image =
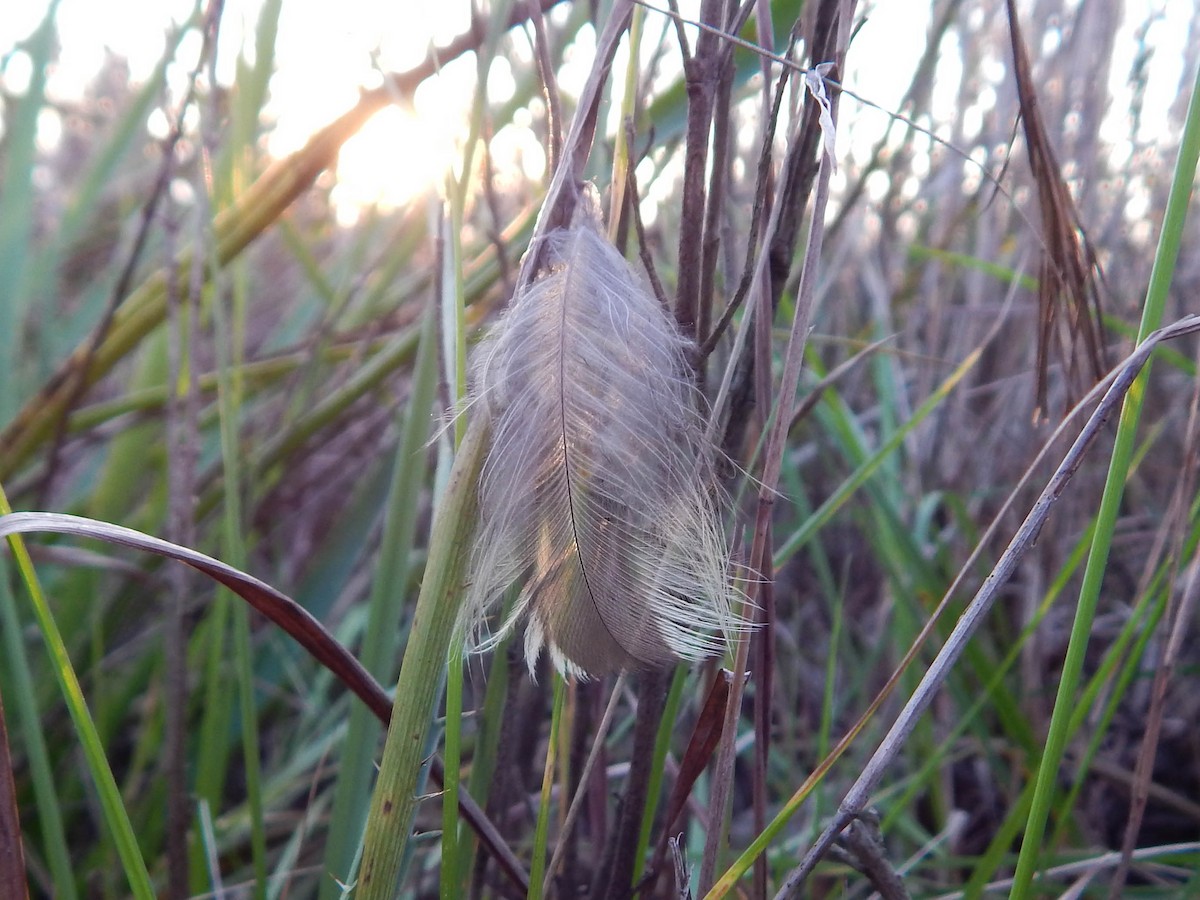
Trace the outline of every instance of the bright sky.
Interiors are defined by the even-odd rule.
[[[340,0],[332,6],[284,1],[277,46],[277,69],[268,110],[276,122],[267,147],[274,155],[294,151],[311,133],[353,105],[360,87],[379,84],[379,70],[406,70],[422,58],[431,42],[442,43],[468,27],[469,0]],[[349,220],[357,209],[372,203],[395,205],[442,181],[464,135],[475,69],[470,58],[453,62],[419,91],[412,114],[391,108],[378,116],[343,150],[334,201]],[[53,99],[76,99],[104,61],[105,47],[129,61],[133,80],[144,81],[163,52],[165,28],[191,14],[191,0],[62,0],[57,17],[62,48],[61,63],[50,76],[49,91]],[[876,2],[856,40],[845,85],[886,108],[896,108],[925,42],[929,4]],[[1128,77],[1135,47],[1134,30],[1154,12],[1160,13],[1147,39],[1157,49],[1148,74],[1145,120],[1149,129],[1166,120],[1167,107],[1178,96],[1190,5],[1180,0],[1130,0],[1113,62],[1110,90],[1116,110],[1128,108]],[[19,53],[9,56],[12,47],[35,28],[49,4],[40,2],[8,3],[0,22],[0,54],[5,54],[4,84],[18,92],[29,76],[28,58]],[[217,77],[229,81],[238,53],[253,54],[253,31],[263,0],[226,0]],[[545,157],[527,129],[499,135],[495,150],[536,179],[544,169]],[[864,111],[854,115],[849,147],[839,145],[839,153],[869,148],[888,124],[883,114]],[[507,61],[498,59],[488,88],[494,100],[501,100],[515,88]],[[170,76],[173,87],[179,91],[200,47],[197,40],[185,45]],[[952,114],[958,97],[934,90],[934,118]],[[585,76],[588,59],[569,60],[562,77],[565,84]],[[46,122],[44,142],[56,140],[54,122]],[[956,54],[947,53],[942,65],[957,65]],[[692,12],[699,0],[684,1],[683,12]],[[1107,128],[1116,141],[1124,134],[1119,128]],[[150,127],[164,128],[161,116]]]

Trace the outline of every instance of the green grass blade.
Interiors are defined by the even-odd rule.
[[[22,637],[21,624],[5,567],[0,564],[0,628],[12,691],[8,695],[16,714],[30,772],[45,855],[48,862],[55,897],[72,900],[78,896],[54,774],[39,716],[34,679]]]
[[[542,784],[530,874],[530,884],[527,896],[529,900],[541,900],[546,863],[546,854],[551,815],[551,798],[559,747],[559,735],[563,717],[564,698],[566,693],[563,679],[555,673],[553,677],[553,709]]]
[[[57,0],[49,5],[41,23],[26,44],[31,57],[32,77],[25,96],[16,101],[15,112],[4,119],[4,152],[0,156],[0,183],[5,187],[0,193],[0,299],[0,390],[0,423],[7,422],[15,411],[20,394],[19,357],[22,318],[27,300],[27,288],[30,276],[28,264],[35,222],[33,177],[38,119],[44,102],[48,70],[57,36],[55,21],[59,4]]]
[[[635,854],[634,885],[641,879],[641,870],[644,865],[652,834],[654,822],[662,792],[666,756],[670,748],[671,739],[677,726],[679,711],[681,707],[688,678],[688,669],[679,665],[674,673],[656,738],[640,832]]]
[[[363,900],[385,900],[393,895],[417,802],[416,791],[432,715],[455,625],[476,516],[476,487],[487,441],[487,426],[475,417],[458,451],[451,475],[436,516],[425,573],[396,690],[396,698],[378,779],[372,797],[359,882],[359,897]]]
[[[1125,397],[1098,514],[1094,538],[1085,571],[1064,664],[1016,869],[1012,895],[1021,898],[1029,895],[1058,778],[1085,657],[1132,454],[1151,365],[1149,361]],[[1159,326],[1176,264],[1200,152],[1200,70],[1194,82],[1185,126],[1139,329],[1139,341]]]
[[[229,267],[231,308],[227,317],[219,290],[212,304],[217,330],[218,382],[221,458],[223,474],[222,537],[227,559],[239,569],[247,563],[246,532],[241,502],[243,481],[238,437],[245,388],[240,376],[246,341],[248,278],[244,259]],[[234,125],[231,139],[224,146],[229,164],[218,186],[220,208],[232,207],[236,195],[253,177],[252,165],[260,120],[274,63],[281,0],[271,0],[262,7],[258,20],[253,64],[246,64],[244,53],[239,57]],[[264,792],[254,658],[250,633],[250,612],[244,604],[233,605],[233,644],[245,785],[250,818],[250,838],[255,898],[265,900],[267,888],[267,845],[264,818]],[[222,263],[213,240],[210,245],[209,272],[218,273]]]
[[[425,471],[424,456],[437,380],[436,310],[431,303],[424,314],[402,440],[396,452],[385,517],[381,552],[368,604],[367,619],[359,660],[378,680],[390,680],[400,635],[394,624],[399,622],[408,585],[419,500]],[[355,703],[351,710],[334,799],[325,860],[326,871],[337,877],[348,877],[350,866],[360,846],[381,726],[367,708]],[[340,892],[334,879],[325,879],[321,885],[321,896],[330,900]]]
[[[977,363],[982,353],[982,349],[976,349],[967,356],[941,385],[923,402],[910,419],[894,431],[872,456],[856,469],[804,523],[784,541],[774,554],[773,564],[777,570],[825,525],[902,444],[905,437],[932,412],[937,408]]]
[[[199,746],[194,789],[199,799],[211,809],[220,803],[229,750],[230,723],[232,719],[230,704],[226,700],[230,687],[228,679],[228,660],[229,622],[232,599],[227,591],[217,590],[211,610],[197,636],[198,645],[204,649],[203,696],[203,711],[199,731]],[[201,890],[205,882],[193,883],[193,890]],[[196,857],[192,863],[204,863],[204,857]],[[194,865],[193,872],[198,873],[201,869]]]
[[[462,641],[454,640],[451,645],[447,667],[447,681],[445,707],[446,721],[444,740],[444,774],[442,805],[442,854],[440,892],[441,900],[455,900],[462,895],[467,860],[460,843],[458,807],[460,788],[461,740],[461,724],[463,707],[464,665]]]
[[[233,271],[232,322],[228,322],[221,298],[216,298],[213,307],[217,330],[220,431],[224,493],[222,509],[222,536],[227,561],[243,570],[247,561],[241,500],[242,483],[238,436],[243,387],[239,375],[245,339],[245,306],[246,288],[243,268],[239,266]],[[255,897],[264,898],[266,889],[266,841],[263,820],[262,784],[253,652],[251,645],[249,611],[245,604],[233,604],[233,645],[247,797],[250,809],[251,844],[255,877]]]
[[[466,194],[471,172],[469,165],[477,131],[481,120],[481,107],[487,70],[491,59],[491,50],[487,50],[479,57],[479,85],[461,182],[452,184],[448,234],[443,230],[444,271],[441,296],[444,321],[452,325],[447,346],[446,378],[454,404],[461,404],[466,396],[467,364],[464,278],[462,228]],[[465,854],[460,853],[458,811],[460,786],[461,730],[463,703],[463,655],[461,643],[454,641],[450,648],[445,692],[444,777],[442,803],[442,858],[440,893],[442,900],[453,900],[461,894],[465,873]],[[454,441],[456,448],[461,445],[467,425],[466,416],[459,415],[454,422]]]
[[[54,673],[76,729],[97,794],[100,806],[116,847],[132,894],[140,900],[153,900],[155,892],[131,822],[105,754],[104,748],[56,622],[45,596],[24,543],[18,535],[7,538],[19,572],[28,589],[41,634],[52,662]],[[0,515],[6,515],[12,512],[6,493],[0,487]]]

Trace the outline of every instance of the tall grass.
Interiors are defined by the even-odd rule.
[[[1018,89],[1005,4],[965,0],[938,5],[899,108],[883,111],[859,95],[876,10],[836,1],[693,5],[703,28],[648,5],[547,2],[535,22],[528,4],[492,3],[474,28],[361,98],[289,158],[267,157],[271,89],[286,3],[264,3],[228,84],[214,81],[221,5],[204,6],[173,30],[145,84],[110,59],[81,102],[53,95],[58,5],[0,66],[0,516],[14,509],[68,513],[166,538],[261,578],[300,605],[230,575],[223,589],[155,556],[65,536],[11,537],[0,564],[1,827],[0,886],[26,885],[29,896],[630,896],[773,896],[1186,895],[1200,889],[1195,622],[1197,387],[1193,321],[1197,226],[1190,209],[1200,131],[1197,45],[1185,44],[1173,102],[1164,101],[1164,19],[1098,4],[1016,4],[1045,132],[1015,128],[1030,86]],[[470,346],[523,279],[536,277],[536,237],[561,217],[566,181],[528,180],[503,153],[515,133],[541,141],[549,158],[596,180],[608,199],[610,235],[706,351],[694,359],[726,457],[721,490],[736,501],[727,525],[760,625],[737,655],[699,667],[578,685],[527,670],[515,651],[461,658],[451,646],[486,435],[462,407]],[[339,225],[329,188],[338,151],[370,118],[472,54],[478,86],[447,181],[399,208],[359,209],[356,225]],[[1112,380],[1093,392],[1070,321],[1062,243],[1084,231],[1102,269],[1102,332]],[[1047,218],[1047,198],[1067,191],[1078,220]],[[1050,424],[1034,422],[1042,358]],[[145,123],[153,110],[170,125],[166,141],[151,140]],[[33,77],[12,90],[19,56]],[[84,534],[129,543],[102,524]]]

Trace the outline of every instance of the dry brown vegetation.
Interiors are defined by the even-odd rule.
[[[617,241],[698,344],[697,377],[711,403],[731,372],[722,434],[731,541],[750,569],[760,625],[746,649],[746,679],[722,674],[737,658],[623,679],[596,769],[578,784],[614,679],[564,686],[552,801],[539,811],[556,687],[548,666],[528,675],[518,645],[465,663],[460,788],[478,803],[449,842],[436,786],[423,781],[402,882],[407,896],[510,896],[564,844],[548,885],[557,897],[684,896],[690,890],[816,896],[1005,894],[1027,864],[1041,874],[1026,896],[1185,896],[1200,889],[1200,658],[1197,654],[1196,343],[1187,323],[1163,341],[1121,415],[1121,395],[961,656],[932,683],[929,704],[868,786],[869,810],[829,849],[820,838],[951,632],[1101,399],[1090,390],[1149,333],[1195,311],[1200,274],[1196,216],[1185,218],[1200,16],[1192,10],[1181,59],[1163,59],[1164,5],[938,0],[901,106],[880,111],[855,87],[874,7],[851,1],[701,2],[688,13],[792,62],[791,68],[653,8],[547,1],[484,9],[471,30],[412,71],[394,74],[292,156],[272,161],[262,149],[273,55],[262,51],[219,87],[209,68],[222,5],[210,4],[179,30],[209,36],[183,96],[130,81],[124,61],[111,57],[80,102],[6,87],[13,54],[0,61],[0,481],[12,509],[64,511],[170,538],[252,573],[299,602],[314,624],[267,595],[252,616],[238,597],[172,566],[69,539],[28,541],[53,623],[37,611],[32,577],[4,557],[0,602],[0,848],[0,896],[123,896],[128,893],[332,896],[350,875],[383,742],[381,725],[285,632],[334,638],[366,667],[339,672],[380,716],[410,640],[437,502],[452,460],[455,338],[471,341],[537,267],[530,234],[569,217],[570,197],[497,168],[488,140],[516,121],[606,195]],[[450,60],[508,58],[518,87],[505,103],[480,97],[468,178],[398,209],[366,209],[352,228],[336,224],[330,169],[342,144],[387,103],[404,102]],[[604,54],[603,36],[622,15],[636,17],[643,47],[635,90],[624,97],[593,68],[601,110],[572,144],[570,126],[590,105],[561,80],[564,58]],[[802,79],[822,62],[837,124],[836,174],[823,167],[819,105]],[[92,745],[53,652],[57,630],[96,725]],[[57,54],[51,18],[17,50],[45,72]],[[446,745],[440,704],[422,754],[440,782]],[[902,672],[895,671],[944,596],[950,604]],[[173,125],[166,141],[151,141],[144,123],[157,107]],[[576,791],[585,805],[568,837],[559,828]],[[62,138],[39,143],[38,118],[56,118]],[[623,191],[610,189],[625,152],[634,159]],[[259,34],[271,36],[279,5],[265,4]],[[549,847],[536,843],[538,815],[549,816]]]

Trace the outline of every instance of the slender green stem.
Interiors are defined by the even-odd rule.
[[[1127,394],[1122,409],[1084,577],[1034,793],[1014,877],[1012,897],[1028,897],[1042,846],[1042,840],[1056,788],[1088,644],[1129,467],[1151,365],[1149,361]],[[1139,342],[1159,326],[1175,267],[1200,151],[1200,70],[1196,76],[1138,335]]]
[[[441,689],[441,678],[456,623],[462,585],[476,519],[476,486],[487,440],[487,429],[481,417],[474,418],[458,451],[450,478],[436,514],[426,568],[396,690],[396,701],[368,819],[359,886],[359,900],[384,900],[393,894],[418,799],[416,793],[434,706]]]
[[[554,689],[553,711],[542,785],[538,818],[535,833],[533,854],[530,873],[528,900],[539,900],[542,896],[543,880],[546,867],[546,851],[549,831],[551,796],[558,753],[558,738],[562,717],[565,693],[565,682],[556,673],[553,677]]]
[[[437,310],[431,302],[425,310],[403,429],[403,436],[394,460],[379,557],[370,594],[360,660],[379,681],[391,681],[401,636],[394,623],[401,621],[413,555],[419,499],[427,469],[424,452],[430,429],[430,415],[437,384]],[[348,882],[352,862],[361,848],[361,836],[375,770],[375,754],[382,728],[364,705],[355,704],[351,709],[330,820],[331,824],[325,855],[326,870],[336,877],[321,882],[321,900],[332,900],[338,894],[338,878]]]
[[[463,678],[463,655],[461,643],[454,641],[449,654],[445,700],[446,719],[444,743],[445,774],[442,803],[442,864],[440,889],[442,900],[455,900],[461,893],[458,815]],[[462,264],[462,232],[466,195],[471,173],[469,161],[474,144],[474,135],[480,125],[481,111],[477,102],[466,156],[468,163],[459,182],[451,184],[449,239],[445,244],[449,277],[443,283],[443,306],[449,308],[447,319],[453,323],[453,353],[447,366],[453,401],[461,405],[466,395],[466,336],[464,268]],[[467,417],[459,414],[454,424],[455,447],[461,445],[467,426]],[[483,95],[487,69],[485,61],[480,59],[481,81],[476,95]],[[453,291],[446,295],[446,282],[453,284]]]
[[[53,895],[68,900],[78,897],[53,767],[39,715],[35,681],[24,641],[20,619],[5,566],[0,566],[0,631],[12,692],[12,700],[18,722],[30,773],[45,855],[49,866]]]
[[[99,803],[113,839],[133,895],[141,900],[153,900],[155,892],[122,797],[105,755],[103,745],[70,659],[64,641],[40,584],[23,540],[14,534],[8,538],[12,554],[29,592],[42,637],[52,661],[54,672],[78,735],[98,795]],[[6,515],[12,512],[6,493],[0,486],[0,515]]]
[[[461,736],[463,681],[463,648],[461,640],[452,641],[448,660],[445,708],[446,720],[443,755],[444,767],[442,814],[443,825],[440,894],[442,900],[458,900],[462,892],[458,805],[460,788]]]
[[[686,667],[678,666],[675,672],[669,689],[663,716],[660,721],[655,743],[652,763],[639,837],[635,854],[634,885],[642,877],[641,868],[646,859],[662,789],[666,756],[670,748],[671,739],[676,729],[689,672]]]
[[[639,6],[635,8],[630,24],[628,41],[629,55],[625,72],[625,84],[621,102],[620,118],[624,122],[632,122],[636,114],[637,88],[640,67],[639,60],[645,15],[645,9]],[[617,129],[614,145],[611,186],[612,197],[609,212],[608,234],[610,241],[616,241],[623,205],[621,199],[625,196],[628,170],[632,149],[628,144],[628,132],[622,127]],[[632,197],[628,199],[632,203],[638,202],[638,198]]]

